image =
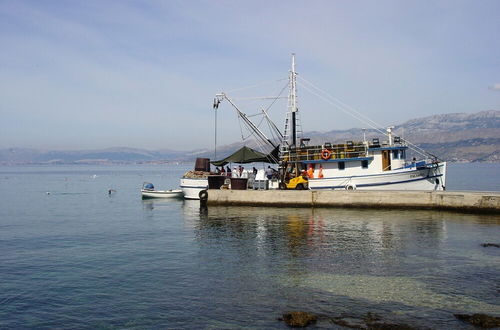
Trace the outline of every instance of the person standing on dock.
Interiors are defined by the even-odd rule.
[[[265,173],[268,180],[271,180],[273,176],[273,171],[269,165],[268,168],[267,168]]]

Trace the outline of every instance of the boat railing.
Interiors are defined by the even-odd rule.
[[[355,143],[348,141],[347,143],[334,145],[326,144],[319,146],[304,146],[296,148],[282,148],[282,160],[288,162],[323,160],[331,160],[353,158],[361,158],[367,156],[367,149],[365,144],[361,143]]]

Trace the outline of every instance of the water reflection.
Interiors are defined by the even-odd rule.
[[[422,211],[409,212],[340,209],[284,208],[240,207],[200,207],[199,203],[185,201],[184,206],[184,221],[195,229],[198,240],[211,239],[236,238],[243,239],[240,244],[249,244],[249,240],[258,249],[281,253],[285,251],[290,258],[305,257],[320,251],[322,255],[326,253],[333,255],[350,254],[352,258],[370,260],[373,256],[383,257],[387,252],[391,255],[399,251],[420,247],[437,251],[446,237],[446,227],[445,218],[449,213]]]
[[[315,297],[334,296],[345,304],[363,305],[384,304],[389,309],[435,310],[494,313],[499,310],[497,293],[500,270],[500,256],[479,246],[484,241],[496,241],[500,235],[500,217],[496,216],[427,211],[328,209],[296,208],[232,207],[211,206],[202,209],[197,202],[185,202],[183,206],[185,224],[191,227],[204,259],[210,254],[224,253],[225,257],[245,264],[252,276],[261,276],[300,301],[305,301],[303,295],[295,292],[298,288]],[[287,290],[294,290],[293,295]]]

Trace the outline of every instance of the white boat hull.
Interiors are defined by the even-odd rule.
[[[446,163],[439,163],[438,165],[429,167],[422,169],[417,169],[413,168],[396,170],[389,171],[376,174],[364,175],[358,175],[317,179],[309,179],[309,189],[314,190],[326,189],[335,190],[421,190],[430,191],[445,190],[446,180]]]
[[[183,194],[182,190],[169,190],[163,191],[155,190],[141,189],[141,193],[143,198],[182,198]]]
[[[208,178],[181,178],[180,182],[180,186],[183,193],[185,199],[191,199],[195,200],[199,199],[199,195],[200,191],[208,189]]]

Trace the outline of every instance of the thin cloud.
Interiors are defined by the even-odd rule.
[[[301,1],[292,0],[293,5],[259,0],[243,4],[226,1],[215,2],[208,0],[193,2],[152,0],[148,2],[91,0],[84,2],[57,3],[29,1],[0,3],[0,63],[0,146],[67,147],[75,146],[95,148],[126,144],[133,147],[184,149],[212,146],[214,113],[210,104],[215,93],[284,77],[289,69],[289,53],[297,52],[297,70],[302,77],[382,124],[393,124],[420,115],[461,111],[465,112],[493,108],[497,101],[494,91],[500,90],[500,81],[484,84],[484,77],[500,77],[497,61],[500,51],[495,32],[500,28],[497,16],[500,2],[482,3],[443,1],[431,9],[417,1],[410,5],[388,0],[377,2],[336,2],[321,0],[307,6]],[[302,123],[304,130],[330,130],[336,128],[359,127],[359,123],[337,112],[301,87],[299,91],[299,103],[304,112]],[[226,104],[218,113],[218,140],[229,143],[239,139],[240,132],[234,111]],[[275,104],[271,117],[279,124],[283,122],[285,104]],[[249,89],[244,96],[275,95],[265,85],[264,95]],[[244,110],[250,114],[258,107],[249,102]],[[290,17],[298,18],[290,25]],[[283,87],[280,81],[276,94]],[[469,46],[463,51],[464,41]]]

